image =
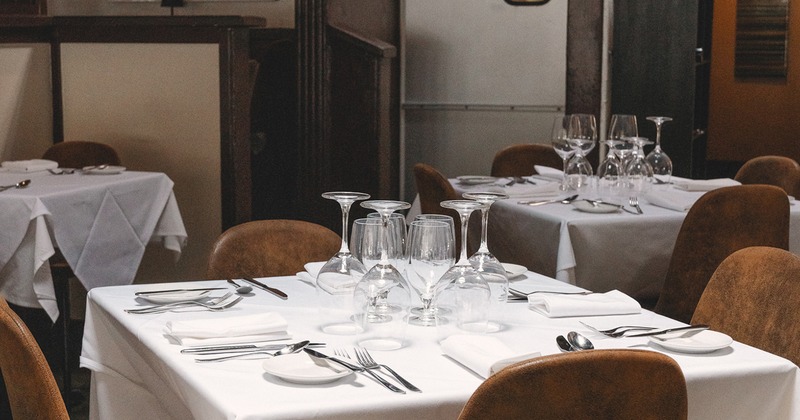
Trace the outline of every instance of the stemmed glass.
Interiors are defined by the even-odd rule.
[[[358,192],[339,191],[322,193],[323,198],[335,200],[340,204],[342,216],[342,238],[340,250],[323,265],[317,277],[317,292],[320,302],[320,314],[322,322],[321,328],[323,332],[333,334],[354,334],[358,332],[358,328],[351,319],[352,311],[352,297],[356,284],[367,271],[362,263],[351,254],[348,243],[348,228],[349,210],[354,202],[369,199],[371,195]]]
[[[601,193],[609,192],[612,196],[624,186],[625,165],[628,163],[627,158],[634,145],[626,139],[638,136],[638,127],[635,115],[621,114],[614,114],[611,119],[608,134],[604,143],[607,147],[607,154],[605,159],[601,163],[598,168],[597,174],[598,178],[598,187]]]
[[[635,146],[635,150],[632,158],[626,168],[626,176],[628,185],[635,197],[648,191],[652,182],[653,174],[653,170],[651,166],[644,156],[643,149],[644,145],[653,144],[647,138],[641,137],[633,137],[629,139]]]
[[[563,164],[563,175],[560,190],[564,191],[568,189],[567,181],[566,177],[567,171],[568,160],[575,154],[575,150],[571,147],[567,140],[567,129],[569,120],[569,116],[559,116],[554,119],[551,137],[551,144],[554,150],[562,160]]]
[[[447,321],[443,319],[437,319],[436,300],[437,295],[448,284],[441,281],[442,276],[454,263],[453,251],[454,243],[452,226],[443,221],[429,220],[424,219],[412,221],[409,232],[409,249],[408,253],[410,270],[407,274],[408,282],[417,292],[423,304],[422,309],[419,314],[409,317],[409,322],[415,325],[426,326],[433,326],[440,325]]]
[[[474,192],[470,193],[464,193],[462,197],[484,204],[480,209],[482,222],[481,227],[481,236],[479,250],[469,258],[470,263],[480,272],[489,285],[492,293],[491,298],[493,304],[497,303],[501,304],[507,302],[508,290],[508,280],[505,269],[497,258],[489,251],[488,244],[488,221],[489,211],[492,204],[498,200],[510,198],[507,194],[492,192]]]
[[[669,183],[673,167],[671,160],[667,154],[662,150],[660,145],[661,141],[661,134],[662,124],[665,122],[672,121],[673,118],[661,116],[650,116],[646,119],[654,122],[656,126],[656,141],[654,149],[645,157],[652,167],[655,179],[660,183]]]
[[[589,152],[594,149],[597,137],[596,123],[594,115],[588,114],[571,114],[569,120],[567,131],[567,140],[571,147],[575,150],[575,154],[569,162],[566,172],[569,186],[574,189],[578,189],[587,185],[589,179],[593,174],[593,170],[590,163],[586,157]]]
[[[469,217],[474,210],[480,209],[484,205],[472,200],[448,200],[440,203],[442,207],[455,210],[459,215],[461,222],[461,248],[458,262],[443,275],[440,281],[448,287],[452,287],[455,297],[456,322],[458,327],[464,330],[482,333],[487,332],[489,328],[488,319],[488,313],[491,295],[491,291],[488,284],[479,271],[472,266],[468,259],[467,252],[467,230]]]
[[[362,207],[374,210],[380,214],[382,225],[380,242],[382,247],[380,261],[365,274],[355,287],[354,298],[357,313],[356,317],[365,334],[359,341],[359,345],[368,349],[387,350],[403,347],[405,327],[403,311],[409,307],[410,296],[407,284],[401,273],[389,260],[389,248],[388,244],[390,215],[395,211],[407,209],[411,206],[407,202],[388,200],[371,200],[361,203]]]
[[[451,249],[451,256],[454,262],[458,251],[455,247],[455,232],[454,221],[452,217],[448,215],[438,214],[420,214],[415,217],[414,221],[423,220],[432,220],[446,223],[451,236],[450,240],[454,245]],[[431,309],[439,315],[448,315],[452,313],[450,309],[438,306],[435,306]],[[412,314],[419,315],[422,313],[423,307],[413,307],[410,311]]]

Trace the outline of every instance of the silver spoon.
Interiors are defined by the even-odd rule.
[[[559,348],[560,348],[562,352],[569,352],[577,350],[575,349],[574,349],[563,335],[559,335],[556,339],[557,344]]]
[[[195,359],[196,362],[215,362],[228,360],[240,357],[258,354],[266,354],[275,357],[282,355],[290,354],[298,352],[306,347],[310,343],[307,339],[299,342],[287,345],[278,351],[273,353],[262,350],[255,350],[251,352],[238,354],[227,356],[213,358]]]
[[[5,191],[5,190],[14,188],[18,189],[25,188],[31,183],[31,179],[27,179],[20,181],[15,184],[0,186],[0,191]]]
[[[582,335],[574,331],[572,331],[567,334],[567,340],[572,347],[577,350],[586,350],[595,349],[591,341]]]
[[[236,287],[235,292],[240,295],[245,294],[252,292],[252,287],[247,285],[242,286],[237,283],[233,280],[231,278],[226,281]]]

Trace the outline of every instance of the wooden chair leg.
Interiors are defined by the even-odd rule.
[[[57,298],[60,314],[60,325],[63,336],[62,337],[62,395],[65,405],[69,409],[71,401],[71,393],[72,389],[71,378],[71,368],[70,364],[71,356],[69,341],[70,331],[70,302],[69,277],[59,278],[54,278]]]

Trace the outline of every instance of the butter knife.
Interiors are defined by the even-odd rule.
[[[332,357],[306,347],[303,351],[316,358],[330,360],[343,366],[353,371],[369,374],[371,376],[385,387],[394,392],[405,394],[405,391],[393,385],[370,370],[363,367],[352,364],[338,358]]]
[[[624,336],[625,338],[634,337],[640,337],[649,336],[660,335],[672,332],[682,331],[703,330],[708,329],[710,326],[703,324],[699,324],[697,325],[693,325],[681,327],[671,328],[634,334]]]
[[[288,299],[288,295],[284,292],[280,290],[266,285],[252,278],[246,277],[241,278],[247,282],[254,286],[271,293],[275,295],[284,300]]]
[[[157,294],[168,293],[173,293],[195,291],[204,291],[221,290],[225,290],[228,288],[220,287],[213,287],[211,288],[194,288],[174,289],[162,290],[140,291],[135,293],[136,296],[140,296]]]

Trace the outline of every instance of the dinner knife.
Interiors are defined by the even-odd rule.
[[[697,325],[693,325],[681,327],[671,328],[634,334],[624,336],[625,338],[634,337],[639,337],[659,335],[668,333],[673,332],[681,331],[704,330],[709,328],[709,326],[704,324],[699,324]]]
[[[213,287],[211,288],[195,288],[173,289],[162,290],[140,291],[135,293],[136,296],[150,295],[154,294],[171,293],[185,292],[194,291],[202,291],[223,290],[227,290],[227,288],[221,287]]]
[[[275,295],[284,300],[288,299],[288,295],[284,292],[280,290],[266,285],[252,278],[246,277],[241,278],[254,286],[269,292]]]
[[[330,360],[343,366],[353,371],[365,373],[371,376],[388,389],[394,392],[405,394],[405,391],[395,386],[370,370],[358,365],[352,364],[341,359],[329,356],[307,347],[302,350],[316,358]]]
[[[218,354],[238,352],[244,352],[256,350],[278,350],[286,346],[286,342],[279,344],[275,344],[259,345],[251,344],[227,345],[201,347],[188,348],[180,350],[182,354]],[[306,345],[309,347],[325,347],[325,343],[312,342]]]

